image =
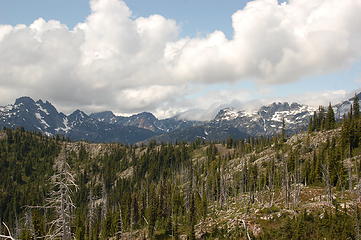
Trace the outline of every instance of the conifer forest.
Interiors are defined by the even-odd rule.
[[[113,143],[72,142],[60,136],[49,137],[22,129],[3,129],[0,134],[0,239],[34,240],[39,239],[83,240],[110,239],[261,239],[361,239],[361,115],[356,96],[351,111],[336,122],[332,106],[320,107],[311,118],[308,129],[298,134],[288,136],[285,122],[279,134],[273,137],[259,137],[242,140],[229,138],[225,141],[216,142],[194,141],[162,144],[154,141],[136,145],[124,145]]]

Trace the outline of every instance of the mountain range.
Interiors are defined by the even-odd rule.
[[[109,111],[87,114],[81,110],[77,110],[68,115],[59,112],[50,102],[41,100],[35,101],[29,97],[20,97],[12,104],[0,108],[0,127],[14,128],[22,127],[30,131],[40,132],[49,136],[62,135],[72,140],[84,140],[92,142],[117,142],[127,144],[134,144],[154,140],[160,142],[193,141],[197,139],[208,141],[219,141],[231,137],[239,139],[255,136],[272,136],[280,132],[284,118],[287,133],[292,134],[302,131],[307,127],[310,117],[316,109],[309,106],[297,103],[279,102],[264,106],[252,112],[240,111],[230,108],[221,109],[213,120],[207,121],[192,121],[176,118],[158,119],[152,113],[144,112],[127,117],[123,116],[116,116],[113,112]],[[336,116],[341,117],[350,110],[352,98],[334,106]],[[361,92],[357,96],[361,99]]]

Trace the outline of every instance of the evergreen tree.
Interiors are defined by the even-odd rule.
[[[359,99],[357,95],[355,93],[355,95],[353,99],[353,116],[356,120],[357,119],[360,117],[360,112]]]
[[[325,114],[325,110],[323,106],[319,106],[318,118],[317,129],[318,130],[324,130],[325,128],[325,121],[326,123]]]
[[[331,105],[331,104],[330,102],[328,109],[326,119],[325,129],[327,130],[334,129],[335,127],[336,122],[335,119],[335,115],[333,109]]]
[[[283,144],[286,140],[286,135],[285,130],[286,132],[285,127],[285,119],[283,116],[282,120],[282,124],[281,135],[281,141]]]
[[[150,200],[149,198],[150,204],[148,212],[148,236],[151,240],[152,239],[154,238],[155,224],[156,226],[157,216],[158,207],[157,204],[157,200],[154,192],[153,191],[149,193],[150,195]]]
[[[314,125],[314,119],[311,115],[309,122],[308,128],[308,132],[313,132],[315,130]]]

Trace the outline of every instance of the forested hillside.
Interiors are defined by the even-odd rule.
[[[130,146],[115,144],[93,144],[85,142],[70,142],[58,137],[49,138],[19,129],[13,130],[7,129],[0,132],[0,220],[5,223],[0,230],[0,234],[18,239],[120,239],[312,239],[360,239],[361,175],[361,121],[357,97],[352,109],[340,122],[336,122],[332,108],[320,108],[311,119],[309,131],[292,136],[286,136],[287,125],[283,124],[280,134],[274,137],[240,140],[229,138],[225,141],[212,143],[199,140],[192,143],[158,144],[152,142],[146,145]]]

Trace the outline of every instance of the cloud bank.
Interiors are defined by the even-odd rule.
[[[30,25],[0,25],[0,103],[7,103],[15,97],[26,95],[48,99],[57,103],[63,111],[79,108],[94,111],[110,109],[116,112],[130,113],[140,111],[153,111],[161,117],[167,116],[191,109],[198,102],[205,110],[218,101],[212,101],[204,105],[212,96],[205,97],[201,99],[187,97],[196,91],[195,86],[208,86],[209,84],[238,82],[251,79],[259,84],[285,83],[299,80],[303,77],[326,73],[347,67],[361,58],[361,1],[349,0],[291,0],[286,3],[279,4],[277,0],[255,0],[250,2],[242,9],[232,15],[233,36],[229,40],[222,31],[211,32],[207,37],[191,38],[179,38],[180,27],[174,20],[158,15],[146,17],[133,18],[131,11],[122,0],[90,0],[91,13],[84,22],[78,24],[72,29],[57,21],[37,19]],[[237,97],[229,99],[230,94],[236,94],[231,91],[227,93],[218,93],[219,99],[223,94],[228,102],[238,101]]]

